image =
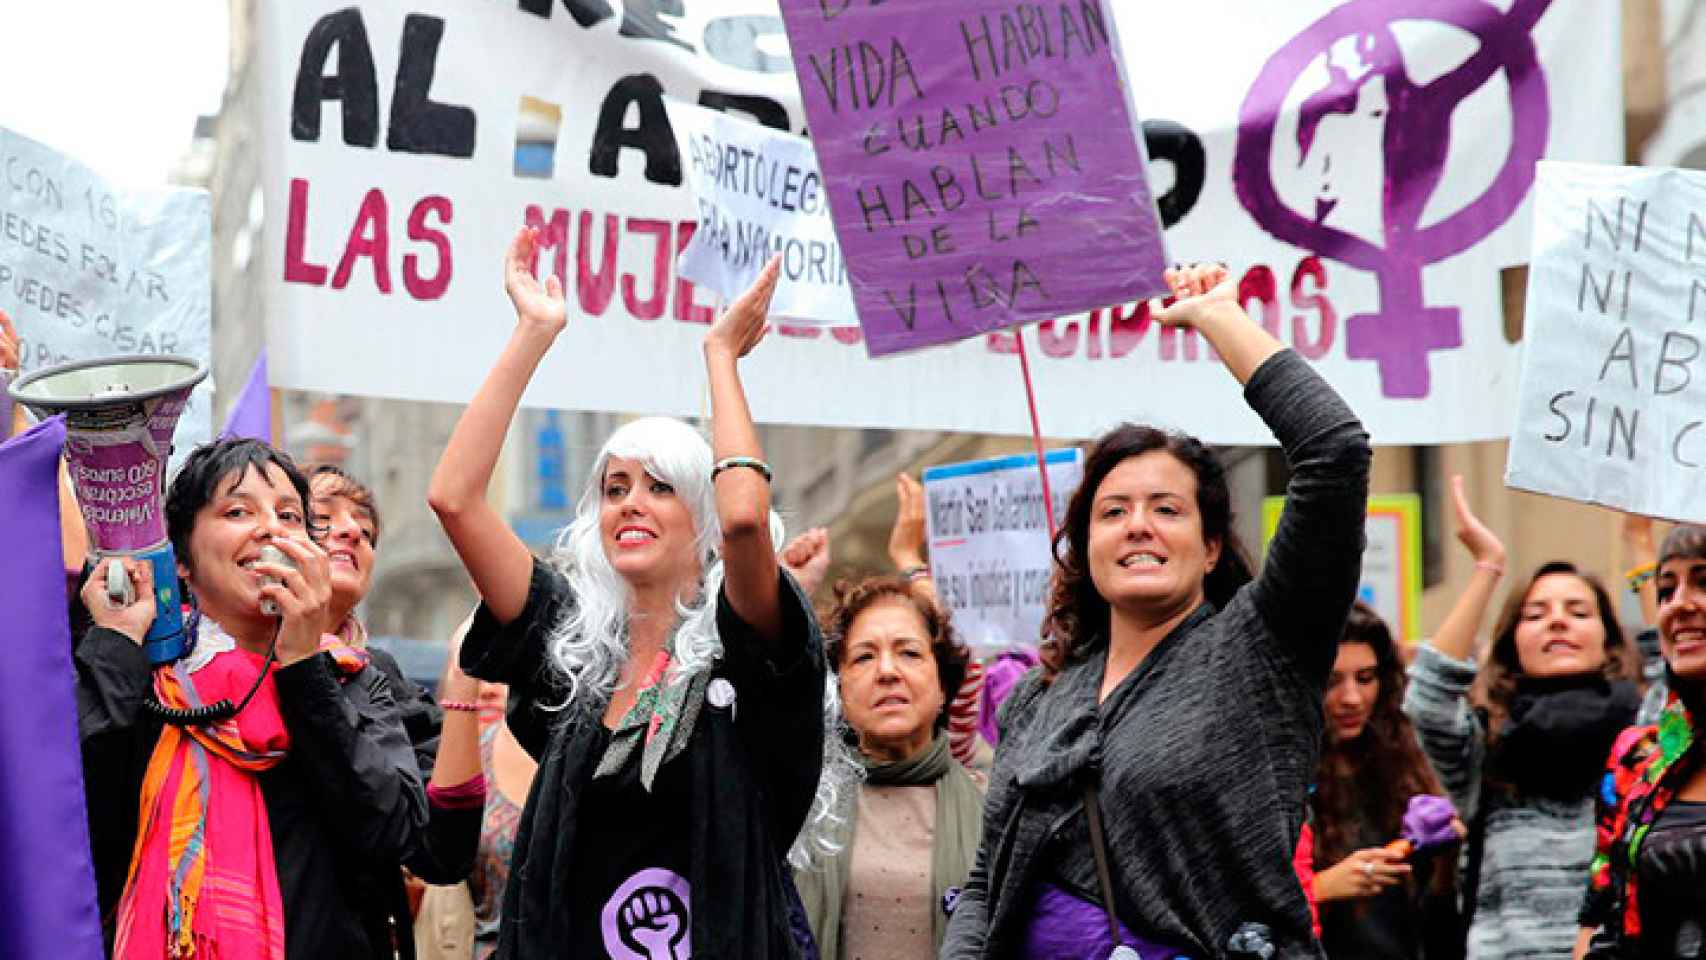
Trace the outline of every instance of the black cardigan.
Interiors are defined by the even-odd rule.
[[[420,849],[428,810],[418,766],[384,673],[370,665],[341,683],[328,654],[319,654],[275,670],[280,706],[292,743],[287,759],[259,776],[273,842],[284,912],[286,956],[291,960],[373,960],[393,957],[390,941],[375,942],[374,931],[387,928],[386,905],[373,895],[372,878],[397,875],[397,865]],[[92,842],[105,935],[110,949],[114,917],[135,840],[140,792],[147,762],[161,731],[160,722],[141,708],[150,691],[150,667],[140,647],[119,632],[91,628],[76,649],[80,738]]]
[[[826,670],[821,637],[808,600],[785,571],[782,575],[783,641],[775,649],[765,646],[719,594],[716,624],[725,650],[711,673],[732,683],[737,695],[733,710],[704,707],[685,752],[669,762],[690,767],[690,806],[678,814],[689,823],[689,883],[694,896],[691,939],[695,960],[792,960],[800,955],[789,926],[788,904],[793,890],[783,857],[808,816],[820,774],[823,750],[822,708]],[[545,651],[549,634],[575,602],[564,576],[536,559],[525,609],[512,623],[501,625],[483,604],[464,642],[460,663],[471,676],[509,684],[509,724],[519,743],[541,763],[519,827],[503,906],[498,954],[499,960],[528,960],[562,956],[572,940],[566,903],[577,862],[577,791],[590,781],[600,758],[593,750],[603,705],[579,701],[569,709],[551,710],[565,700]],[[631,824],[587,824],[587,829],[633,829]]]
[[[1287,350],[1264,362],[1246,385],[1246,400],[1274,431],[1292,467],[1285,511],[1261,574],[1218,612],[1206,603],[1184,621],[1098,706],[1107,651],[1105,639],[1093,641],[1046,687],[1038,671],[1027,676],[1002,710],[1004,728],[986,801],[984,837],[974,871],[953,916],[941,956],[946,960],[1016,957],[1038,881],[1064,875],[1078,891],[1098,891],[1082,810],[1084,778],[1098,774],[1118,912],[1128,927],[1203,960],[1228,956],[1228,940],[1247,921],[1266,925],[1282,956],[1317,956],[1306,901],[1291,864],[1322,734],[1322,691],[1360,575],[1370,454],[1366,433],[1348,408],[1306,362]]]

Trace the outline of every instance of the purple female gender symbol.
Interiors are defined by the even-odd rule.
[[[1347,356],[1377,361],[1384,396],[1417,398],[1429,395],[1428,352],[1462,346],[1459,312],[1455,307],[1428,307],[1423,300],[1421,269],[1469,248],[1507,221],[1526,198],[1548,139],[1549,109],[1546,81],[1530,32],[1553,0],[1517,0],[1507,14],[1484,0],[1350,0],[1302,31],[1266,63],[1242,105],[1233,176],[1241,204],[1273,237],[1378,275],[1380,311],[1347,318]],[[1353,112],[1363,83],[1383,80],[1388,105],[1384,128],[1383,247],[1321,222],[1331,205],[1320,204],[1314,220],[1282,203],[1269,170],[1277,119],[1286,97],[1299,77],[1343,37],[1355,37],[1372,69],[1357,79],[1329,65],[1333,81],[1305,101],[1299,116],[1298,143],[1305,155],[1325,114]],[[1439,184],[1449,150],[1452,111],[1502,69],[1507,74],[1513,128],[1510,150],[1494,181],[1480,197],[1446,219],[1422,229],[1421,214]],[[1438,21],[1473,34],[1480,46],[1468,60],[1431,82],[1419,85],[1411,80],[1390,24],[1402,20]]]

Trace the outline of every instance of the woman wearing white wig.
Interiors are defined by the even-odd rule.
[[[541,764],[523,813],[502,912],[498,958],[793,958],[800,950],[788,927],[791,892],[784,857],[814,808],[824,753],[825,665],[819,631],[806,598],[778,565],[770,525],[769,479],[736,366],[761,338],[777,275],[775,263],[711,325],[703,343],[712,401],[712,445],[679,421],[651,417],[623,426],[604,445],[573,520],[549,560],[536,560],[485,498],[486,487],[523,388],[567,321],[561,285],[554,276],[542,287],[532,273],[537,232],[523,229],[509,250],[505,283],[519,318],[509,343],[452,434],[432,481],[429,501],[473,579],[483,601],[462,649],[461,665],[473,677],[510,684],[509,722],[517,739]],[[643,357],[610,358],[646,375]]]

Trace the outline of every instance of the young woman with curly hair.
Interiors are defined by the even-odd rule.
[[[1594,844],[1593,799],[1607,753],[1619,732],[1633,721],[1639,704],[1637,652],[1625,638],[1604,587],[1570,563],[1556,560],[1539,566],[1523,586],[1513,590],[1498,621],[1483,670],[1475,662],[1475,638],[1505,566],[1504,544],[1469,510],[1459,477],[1453,479],[1459,538],[1476,562],[1472,579],[1434,638],[1419,647],[1403,704],[1426,753],[1470,827],[1462,878],[1468,957],[1569,958],[1576,948],[1576,928],[1559,920],[1575,913]]]
[[[928,586],[908,577],[876,576],[837,587],[835,605],[826,619],[828,664],[836,672],[842,709],[863,761],[866,780],[846,808],[836,856],[824,857],[794,876],[822,957],[935,957],[945,934],[949,907],[967,881],[982,829],[982,787],[951,754],[947,730],[951,698],[965,676],[970,656]]]
[[[1352,608],[1329,680],[1325,700],[1326,736],[1312,800],[1314,895],[1320,906],[1323,944],[1330,958],[1414,958],[1443,956],[1439,936],[1450,938],[1455,904],[1455,859],[1462,830],[1439,781],[1417,742],[1415,730],[1400,709],[1405,687],[1404,669],[1387,626],[1373,610],[1359,602]]]
[[[1249,319],[1223,266],[1168,272],[1177,301],[1157,313],[1161,323],[1192,328],[1207,338],[1283,448],[1292,469],[1285,511],[1261,576],[1253,580],[1233,534],[1227,477],[1215,454],[1194,438],[1127,423],[1094,445],[1062,528],[1043,668],[1027,676],[1005,704],[977,865],[955,910],[941,957],[951,960],[1037,956],[1102,960],[1114,953],[1198,957],[1318,957],[1306,898],[1291,864],[1319,751],[1323,691],[1360,572],[1370,450],[1362,424],[1314,370]]]

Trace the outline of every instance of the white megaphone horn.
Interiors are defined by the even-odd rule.
[[[42,418],[65,414],[67,431],[65,456],[98,567],[108,557],[132,556],[152,566],[157,615],[143,643],[151,662],[161,665],[187,653],[175,559],[167,534],[164,512],[165,475],[176,425],[194,387],[207,376],[207,368],[195,360],[174,356],[121,356],[55,365],[23,376],[12,383],[7,393]],[[133,602],[127,578],[113,578],[109,567],[109,595],[117,605]]]

